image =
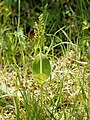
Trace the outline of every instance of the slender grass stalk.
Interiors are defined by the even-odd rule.
[[[16,120],[20,120],[21,119],[20,116],[20,101],[18,95],[17,94],[18,94],[17,92],[15,98],[14,96],[14,102],[15,110],[16,114],[15,112],[16,116]],[[20,0],[18,0],[18,21],[17,30],[19,33],[20,25]],[[16,82],[16,87],[18,90],[18,86]],[[19,40],[20,42],[20,37],[18,38]],[[15,61],[15,63],[16,63],[16,62]],[[19,81],[20,83],[20,80]]]
[[[17,29],[19,32],[20,24],[20,0],[18,0],[18,24]]]
[[[17,95],[16,97],[15,95],[14,99],[15,111],[16,116],[16,120],[20,120],[20,102]]]

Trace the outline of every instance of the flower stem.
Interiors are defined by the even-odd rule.
[[[42,47],[40,45],[40,74],[42,74]]]

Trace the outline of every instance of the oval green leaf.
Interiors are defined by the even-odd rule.
[[[49,78],[51,71],[51,66],[49,61],[47,57],[43,54],[42,55],[42,73],[40,73],[40,54],[38,54],[35,58],[33,62],[32,69],[34,80],[40,84],[43,84],[45,81],[46,80]]]

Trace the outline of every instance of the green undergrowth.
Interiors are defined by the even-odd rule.
[[[24,3],[20,0],[11,0],[9,1],[5,0],[0,3],[0,119],[3,120],[90,120],[90,32],[90,16],[89,18],[90,8],[89,9],[90,2],[87,0],[79,0],[73,1],[65,0],[67,1],[61,0],[62,1],[54,0],[52,1],[40,0],[40,3],[36,1],[33,2],[24,0]],[[28,32],[27,31],[28,26],[30,28]]]
[[[12,68],[10,71],[6,68],[0,71],[0,79],[2,79],[0,86],[1,93],[0,98],[0,104],[1,118],[8,120],[12,120],[12,118],[15,120],[20,120],[18,119],[24,120],[43,119],[51,120],[49,119],[62,120],[64,119],[69,120],[79,120],[77,119],[89,120],[90,116],[89,114],[90,112],[90,83],[89,79],[90,75],[90,66],[85,62],[75,62],[75,60],[72,64],[72,60],[70,61],[66,60],[69,59],[66,57],[62,57],[64,58],[57,58],[57,59],[54,63],[54,67],[55,67],[52,72],[51,78],[45,83],[43,85],[43,94],[41,94],[41,88],[42,87],[33,81],[32,76],[33,75],[27,74],[26,81],[24,82],[23,74],[21,74],[22,70],[16,69],[16,70],[11,67],[9,68]],[[41,95],[43,96],[42,107],[41,104]],[[22,81],[18,82],[18,80],[19,79]],[[19,71],[19,73],[16,72]]]

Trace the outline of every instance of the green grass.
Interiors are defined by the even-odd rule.
[[[34,34],[35,34],[33,39],[28,38],[25,32],[24,23],[26,26],[26,22],[24,19],[25,16],[19,17],[23,14],[21,10],[25,10],[21,8],[23,4],[20,0],[13,3],[13,8],[16,2],[18,2],[18,14],[16,14],[11,11],[12,1],[7,5],[5,1],[0,3],[0,46],[0,119],[5,120],[89,120],[90,118],[90,58],[90,54],[89,56],[90,48],[90,40],[89,29],[90,25],[89,16],[89,12],[90,12],[88,4],[90,4],[88,0],[87,1],[83,0],[76,0],[76,3],[72,2],[66,2],[62,0],[62,2],[57,2],[53,1],[47,6],[45,0],[41,1],[43,7],[40,7],[40,2],[36,7],[38,6],[38,9],[43,11],[37,14],[43,14],[43,20],[37,19],[39,20],[34,21],[35,19],[31,16],[30,20],[32,20],[31,24],[35,22],[34,29]],[[51,64],[52,71],[50,77],[42,85],[35,82],[32,72],[32,63],[36,55],[40,53],[46,55]],[[14,25],[11,23],[11,19],[14,20],[16,19],[12,16],[12,12],[17,16],[17,20]],[[30,9],[32,14],[36,15],[35,8]],[[42,74],[42,61],[41,59],[40,71]],[[30,6],[27,2],[27,8]],[[61,5],[60,9],[59,9],[59,3]],[[59,10],[61,10],[57,13],[58,8]],[[50,22],[51,19],[54,22]],[[41,43],[41,49],[39,48]],[[57,20],[60,18],[61,21]],[[33,5],[31,3],[31,8]],[[55,5],[55,8],[52,7]],[[72,8],[75,7],[75,10]],[[2,18],[4,19],[2,22]]]
[[[88,119],[90,118],[89,114],[90,110],[90,92],[89,94],[90,88],[89,76],[90,72],[88,70],[89,65],[84,65],[84,66],[78,63],[75,63],[75,62],[71,64],[70,61],[65,62],[67,58],[62,58],[63,60],[57,59],[55,66],[56,68],[53,70],[51,79],[43,85],[43,94],[41,94],[40,90],[41,88],[32,80],[31,76],[28,75],[26,83],[25,84],[24,82],[24,78],[21,77],[22,81],[22,83],[15,86],[15,82],[18,80],[17,71],[6,72],[2,71],[1,76],[0,74],[2,80],[1,84],[2,86],[2,83],[6,82],[5,78],[7,78],[7,81],[5,93],[3,89],[1,89],[3,92],[0,97],[1,109],[1,114],[4,119],[7,113],[6,114],[7,111],[9,112],[11,113],[9,117],[15,116],[15,119],[19,120],[20,119],[26,120],[33,119],[59,119],[72,119],[70,120],[77,119],[75,120],[82,119]],[[6,107],[11,104],[10,108],[11,107],[13,106],[13,107],[10,112],[8,108],[6,112],[5,109]],[[12,85],[10,87],[12,93],[8,92],[8,84]],[[41,106],[41,95],[43,95],[43,99],[42,108]],[[13,76],[14,78],[13,79],[11,78],[10,77],[10,73],[12,78]],[[10,78],[11,79],[13,80],[11,82]],[[9,99],[11,100],[9,102],[8,98]],[[13,105],[13,101],[14,99],[14,103]],[[5,106],[2,105],[5,104]]]

